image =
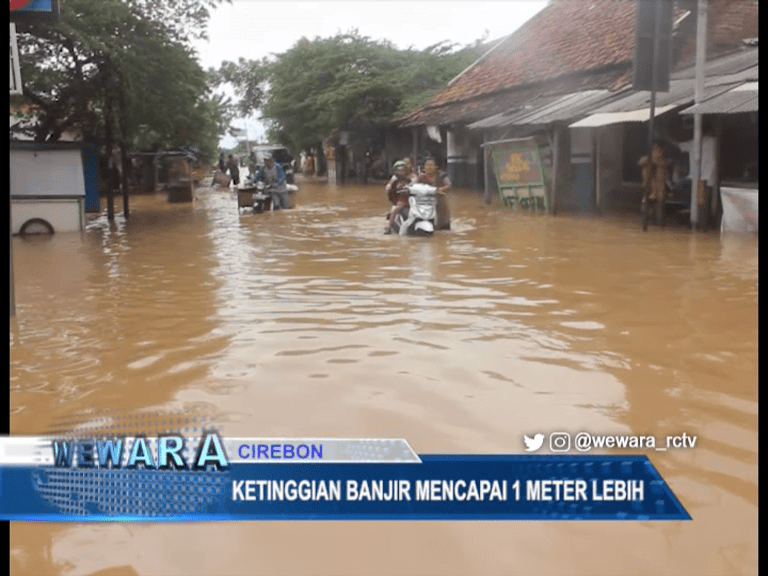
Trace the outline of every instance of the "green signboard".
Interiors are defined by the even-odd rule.
[[[504,205],[523,208],[549,211],[549,201],[544,180],[544,175],[539,146],[533,138],[511,140],[489,144],[497,180],[500,198]]]

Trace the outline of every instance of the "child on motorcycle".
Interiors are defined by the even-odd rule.
[[[393,166],[395,172],[386,185],[385,190],[392,205],[388,218],[388,224],[385,230],[384,234],[391,234],[395,218],[400,211],[409,204],[406,197],[400,193],[403,188],[409,184],[416,181],[416,177],[411,170],[409,173],[406,161],[398,160]]]

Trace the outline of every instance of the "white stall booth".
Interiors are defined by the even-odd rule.
[[[83,229],[85,218],[85,185],[82,154],[79,149],[60,149],[46,150],[10,149],[11,225],[13,234],[45,233],[78,231]]]

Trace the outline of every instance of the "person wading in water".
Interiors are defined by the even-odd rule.
[[[434,158],[427,158],[424,165],[425,172],[417,178],[419,182],[426,183],[434,186],[438,188],[437,209],[437,215],[435,225],[436,230],[450,230],[450,213],[447,194],[451,189],[451,184],[450,180],[445,172],[438,170],[437,164]]]

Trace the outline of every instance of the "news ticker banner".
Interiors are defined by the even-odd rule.
[[[187,438],[180,435],[84,438],[0,437],[0,520],[72,522],[102,521],[181,522],[277,520],[686,520],[692,519],[646,456],[628,455],[417,455],[404,439],[332,439],[222,438],[214,431]]]

